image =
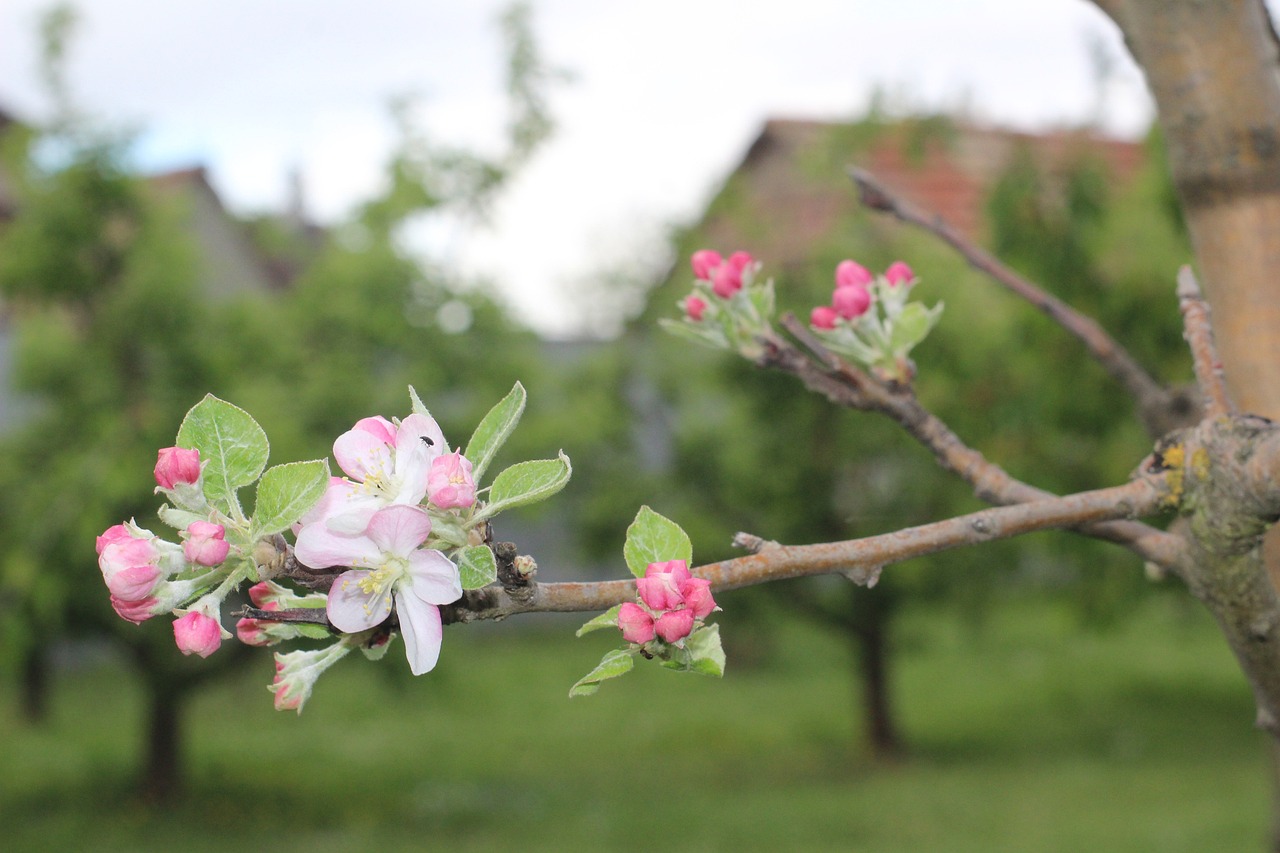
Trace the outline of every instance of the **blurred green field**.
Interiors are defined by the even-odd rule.
[[[918,614],[904,619],[899,636],[898,703],[912,754],[892,767],[869,763],[858,748],[847,648],[838,637],[789,623],[772,630],[755,666],[731,660],[723,682],[646,668],[587,699],[567,700],[568,686],[610,645],[599,633],[578,641],[564,631],[450,628],[438,671],[415,681],[406,677],[398,648],[380,665],[350,658],[325,677],[301,718],[271,710],[268,658],[201,695],[189,714],[189,797],[174,809],[148,809],[129,798],[141,701],[131,673],[113,665],[59,674],[49,724],[32,730],[16,721],[13,684],[0,682],[0,823],[5,851],[183,851],[532,850],[1180,851],[1262,849],[1270,792],[1248,692],[1206,616],[1169,595],[1146,602],[1131,620],[1104,632],[1082,631],[1065,609],[1043,604],[1009,606],[977,628],[949,615]],[[718,617],[733,644],[732,609]]]

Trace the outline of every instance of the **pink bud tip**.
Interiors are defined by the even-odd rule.
[[[872,300],[870,292],[863,286],[847,286],[845,287],[837,287],[833,294],[832,304],[835,311],[839,316],[848,319],[855,319],[863,315],[869,308]]]
[[[184,655],[197,654],[201,657],[207,658],[221,646],[221,631],[219,623],[211,617],[201,612],[192,611],[178,618],[173,624],[176,645]]]
[[[183,544],[184,555],[190,562],[206,566],[214,566],[223,562],[228,556],[230,545],[224,540],[225,530],[222,525],[205,521],[197,521],[190,524],[186,531],[187,537]]]
[[[654,630],[658,637],[669,643],[675,643],[687,637],[692,631],[694,623],[694,614],[689,608],[665,612],[655,621]]]
[[[618,625],[622,632],[625,641],[642,645],[652,640],[655,635],[654,620],[644,609],[634,602],[627,602],[621,606],[618,616]]]
[[[833,307],[827,306],[820,306],[815,308],[811,311],[810,320],[811,325],[820,329],[834,329],[838,315]]]
[[[740,273],[754,262],[752,255],[744,251],[737,251],[732,254],[728,260],[728,264]]]
[[[199,450],[174,447],[158,450],[158,460],[153,473],[158,485],[165,489],[173,489],[178,483],[193,484],[200,478]]]
[[[684,309],[689,319],[695,322],[701,322],[707,305],[706,301],[695,295],[689,295],[683,302]]]
[[[915,275],[911,267],[904,262],[900,261],[896,261],[888,267],[885,273],[885,278],[892,285],[909,284],[914,280]]]
[[[722,265],[722,257],[717,251],[704,249],[692,253],[691,264],[696,279],[709,281],[714,270]]]
[[[838,264],[835,275],[835,282],[838,288],[857,286],[865,287],[873,281],[873,276],[866,268],[851,260],[846,259]]]
[[[731,264],[725,263],[715,270],[712,286],[713,292],[721,298],[727,299],[742,288],[742,270],[735,267]]]

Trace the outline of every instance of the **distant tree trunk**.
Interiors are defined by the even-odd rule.
[[[34,646],[24,657],[22,662],[20,696],[20,712],[26,723],[35,724],[43,723],[47,717],[48,709],[49,677],[49,659],[41,646]]]
[[[891,760],[902,756],[904,749],[893,711],[890,675],[890,647],[889,628],[891,616],[885,602],[877,598],[876,593],[862,588],[853,588],[851,592],[849,620],[849,633],[853,641],[858,670],[856,685],[859,690],[864,733],[873,757],[879,760]]]
[[[181,793],[183,780],[181,745],[181,715],[187,691],[160,680],[147,681],[148,709],[144,759],[140,789],[145,800],[154,804],[170,803]]]

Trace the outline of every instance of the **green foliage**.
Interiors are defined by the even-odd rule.
[[[692,546],[690,538],[679,525],[655,512],[647,506],[642,506],[631,525],[627,529],[624,547],[624,558],[629,569],[636,578],[644,577],[648,564],[682,560],[692,566]]]

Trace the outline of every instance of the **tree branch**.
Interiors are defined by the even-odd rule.
[[[961,254],[972,267],[984,273],[1013,293],[1030,303],[1083,343],[1087,350],[1134,398],[1140,418],[1153,439],[1171,429],[1181,409],[1174,394],[1154,380],[1135,359],[1092,318],[1082,314],[1021,276],[975,244],[939,217],[930,215],[898,197],[866,171],[851,166],[847,173],[858,188],[861,201],[868,208],[891,215],[903,222],[923,229],[949,245]]]
[[[1196,277],[1190,266],[1185,265],[1179,270],[1177,292],[1184,323],[1184,338],[1188,344],[1192,355],[1197,382],[1204,400],[1204,416],[1209,419],[1236,413],[1227,391],[1223,367],[1214,344],[1209,307],[1204,299]]]
[[[1052,494],[1014,478],[975,449],[966,445],[943,421],[923,407],[909,386],[882,381],[849,365],[821,345],[792,314],[781,317],[780,325],[808,346],[818,361],[808,357],[787,341],[775,335],[763,338],[763,352],[757,364],[795,374],[806,386],[846,408],[878,412],[891,418],[933,453],[940,466],[958,476],[973,487],[975,496],[991,504],[1010,505],[1055,498]],[[1181,553],[1179,538],[1136,521],[1089,524],[1078,528],[1081,533],[1122,545],[1146,560],[1176,573]]]

